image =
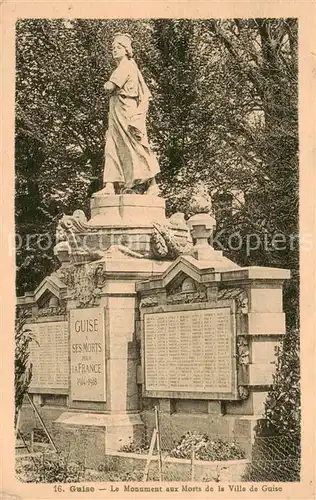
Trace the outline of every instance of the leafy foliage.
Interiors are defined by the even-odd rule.
[[[42,483],[52,483],[56,482],[67,483],[84,481],[85,477],[85,471],[81,464],[76,463],[69,460],[69,456],[65,454],[59,453],[55,455],[42,454],[42,456],[36,456],[31,459],[27,458],[21,462],[17,462],[16,472],[19,480],[23,482]]]
[[[245,453],[235,441],[229,442],[219,439],[213,440],[206,435],[195,432],[188,431],[185,435],[182,436],[177,444],[170,453],[170,456],[177,458],[183,458],[190,459],[192,455],[192,450],[194,450],[195,458],[199,460],[211,461],[230,460],[245,458]]]
[[[133,439],[131,442],[122,446],[119,450],[119,451],[129,453],[144,454],[148,454],[149,448],[149,446],[147,445],[141,445],[137,444]]]
[[[292,19],[194,20],[100,20],[24,19],[17,22],[16,33],[17,62],[16,93],[16,216],[17,231],[23,238],[23,244],[17,253],[17,293],[32,289],[56,266],[51,246],[46,252],[35,246],[26,249],[25,240],[28,234],[53,232],[60,214],[79,208],[89,211],[89,196],[100,187],[103,164],[104,134],[107,122],[108,102],[102,87],[113,66],[109,49],[113,34],[119,31],[129,31],[134,39],[135,57],[153,94],[148,120],[149,135],[161,166],[160,185],[167,202],[167,212],[183,211],[189,216],[189,200],[195,185],[201,181],[213,195],[217,221],[217,232],[224,247],[232,233],[238,232],[244,240],[248,233],[258,234],[261,244],[248,255],[244,243],[239,249],[227,249],[228,256],[242,265],[268,265],[298,269],[298,245],[290,239],[297,233],[298,213],[297,56],[297,22]],[[243,190],[245,203],[236,202],[234,211],[221,209],[215,197],[229,194],[234,190]],[[286,242],[283,249],[262,246],[266,238],[269,242],[275,233],[284,234]],[[298,291],[296,285],[288,297],[292,306]]]
[[[272,389],[269,394],[265,404],[265,419],[261,425],[260,434],[277,435],[287,435],[297,439],[301,438],[300,437],[301,407],[300,406],[300,368],[299,345],[299,333],[296,329],[288,330],[278,351],[277,358],[277,366]]]
[[[257,425],[251,465],[245,476],[248,481],[298,481],[300,477],[301,430],[300,373],[299,342],[299,332],[294,329],[289,329],[286,334],[277,354],[277,365],[273,385],[265,402],[265,411],[262,419]],[[270,466],[267,467],[267,456],[269,456]]]
[[[142,481],[143,470],[130,471],[126,470],[118,470],[114,467],[100,467],[99,472],[92,469],[86,469],[82,463],[70,460],[69,454],[62,453],[54,454],[44,454],[43,452],[42,456],[37,456],[30,458],[18,459],[16,465],[16,475],[20,481],[28,483],[78,483],[86,481],[135,481]]]
[[[300,455],[301,419],[300,373],[300,337],[298,329],[292,328],[287,331],[281,344],[277,356],[277,366],[272,389],[269,394],[265,404],[265,418],[258,430],[261,435],[270,434],[284,435],[291,436],[292,442],[297,444],[296,450],[297,450],[296,456]]]
[[[29,345],[31,341],[35,341],[31,328],[26,328],[25,324],[28,318],[22,310],[16,320],[15,333],[15,424],[16,426],[18,412],[22,406],[24,398],[30,384],[32,376],[32,365],[29,361]]]

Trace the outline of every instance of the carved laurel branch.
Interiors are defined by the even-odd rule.
[[[249,388],[247,386],[239,385],[238,388],[238,394],[240,398],[240,399],[245,400],[249,397]]]
[[[237,340],[237,361],[239,365],[249,365],[250,360],[249,358],[250,354],[249,349],[249,342],[246,336],[239,336]]]
[[[191,303],[206,302],[207,300],[207,295],[206,291],[201,291],[203,292],[187,292],[189,293],[182,292],[175,294],[167,296],[167,304],[178,304],[185,303],[183,304]]]
[[[241,288],[230,288],[228,289],[223,289],[219,291],[218,299],[221,300],[230,299],[234,299],[236,303],[236,312],[245,314],[248,313],[248,298],[247,294],[245,290]]]
[[[149,296],[141,299],[140,304],[140,308],[150,307],[154,307],[158,305],[158,298],[154,296]]]
[[[248,386],[243,384],[247,381],[248,370],[248,366],[250,361],[249,341],[247,336],[238,336],[237,341],[237,362],[238,378],[240,385],[238,385],[238,392],[240,399],[244,400],[248,398],[249,394],[249,390]]]
[[[67,311],[66,306],[57,306],[53,307],[49,307],[41,308],[39,309],[37,314],[39,317],[52,316],[58,315],[62,315],[66,314]]]
[[[181,227],[187,236],[187,240],[176,235],[175,230],[178,227],[173,223],[171,223],[169,218],[169,225],[163,225],[157,222],[153,223],[153,229],[150,242],[152,256],[157,259],[176,259],[180,255],[190,253],[193,247],[192,243],[189,239],[189,230],[185,227]]]

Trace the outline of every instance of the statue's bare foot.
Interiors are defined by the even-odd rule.
[[[135,193],[132,188],[126,187],[128,188],[124,188],[121,192],[123,194],[135,194]]]
[[[155,196],[159,196],[160,191],[155,179],[154,177],[151,181],[147,190],[145,193],[147,195]]]

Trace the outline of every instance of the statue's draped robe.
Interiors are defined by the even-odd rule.
[[[146,117],[150,93],[136,64],[133,59],[123,59],[108,80],[116,86],[110,98],[108,129],[106,133],[104,178],[104,183],[120,182],[125,184],[125,187],[130,188],[137,184],[147,181],[155,176],[160,170],[157,160],[148,143],[146,127]]]

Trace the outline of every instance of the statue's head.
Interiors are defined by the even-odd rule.
[[[112,54],[114,59],[119,60],[126,56],[130,59],[133,55],[132,44],[132,39],[130,35],[125,33],[124,34],[118,33],[113,36],[115,37],[114,38],[112,44]]]

